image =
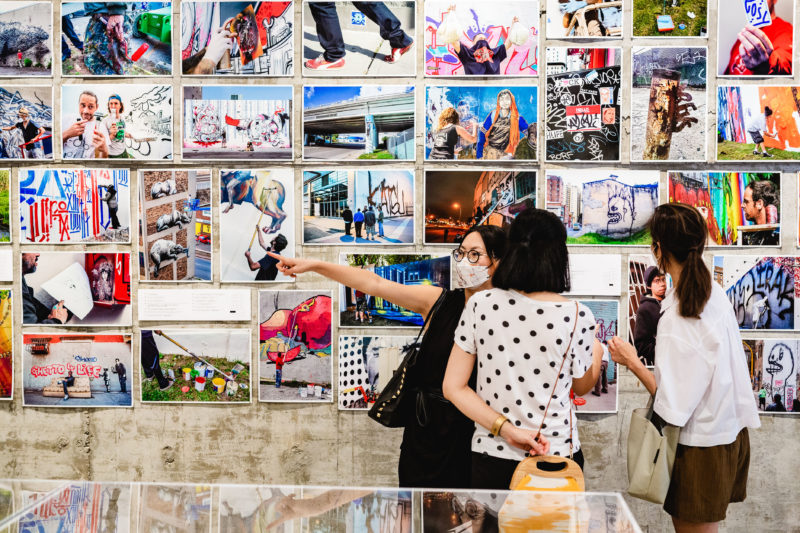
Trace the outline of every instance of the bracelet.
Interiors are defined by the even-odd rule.
[[[504,423],[508,421],[508,418],[501,414],[495,420],[491,427],[490,431],[494,436],[498,436],[502,427]]]

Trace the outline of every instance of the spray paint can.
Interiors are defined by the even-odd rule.
[[[169,370],[168,368],[168,373],[169,379],[175,380],[175,375],[174,370],[170,368]]]

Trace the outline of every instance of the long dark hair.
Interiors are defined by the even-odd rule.
[[[487,253],[492,260],[496,261],[502,258],[506,252],[507,244],[507,238],[506,233],[502,228],[492,225],[476,225],[469,229],[463,236],[462,241],[472,233],[477,233],[481,238]]]
[[[681,275],[676,285],[675,290],[679,305],[679,313],[682,317],[698,318],[710,296],[712,287],[711,273],[703,260],[702,256],[707,237],[707,227],[701,215],[694,207],[679,202],[659,205],[648,223],[653,245],[660,249],[659,268],[666,272],[669,261],[675,261],[683,266]]]

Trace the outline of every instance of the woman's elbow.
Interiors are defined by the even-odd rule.
[[[448,400],[452,402],[453,400],[453,396],[455,391],[450,379],[449,381],[446,376],[442,384],[442,392],[444,397]]]

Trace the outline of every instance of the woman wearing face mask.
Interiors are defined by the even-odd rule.
[[[512,159],[521,138],[521,132],[527,133],[528,124],[518,111],[514,97],[511,91],[507,89],[503,89],[498,93],[495,111],[489,113],[480,129],[478,139],[476,155],[477,159]]]
[[[307,272],[315,272],[347,286],[427,316],[441,295],[445,296],[435,315],[430,318],[428,329],[422,340],[421,357],[416,364],[422,366],[423,383],[417,384],[426,392],[429,422],[423,427],[416,423],[405,426],[398,467],[400,486],[410,488],[468,488],[470,484],[470,471],[468,467],[470,456],[470,439],[475,425],[441,396],[442,381],[453,342],[453,336],[466,301],[476,292],[491,288],[491,277],[505,251],[506,235],[500,228],[493,226],[475,226],[467,232],[458,248],[453,252],[454,284],[460,288],[443,292],[441,288],[424,285],[405,285],[389,281],[361,269],[308,259],[292,258],[270,254],[280,261],[277,266],[286,275],[294,276]]]

